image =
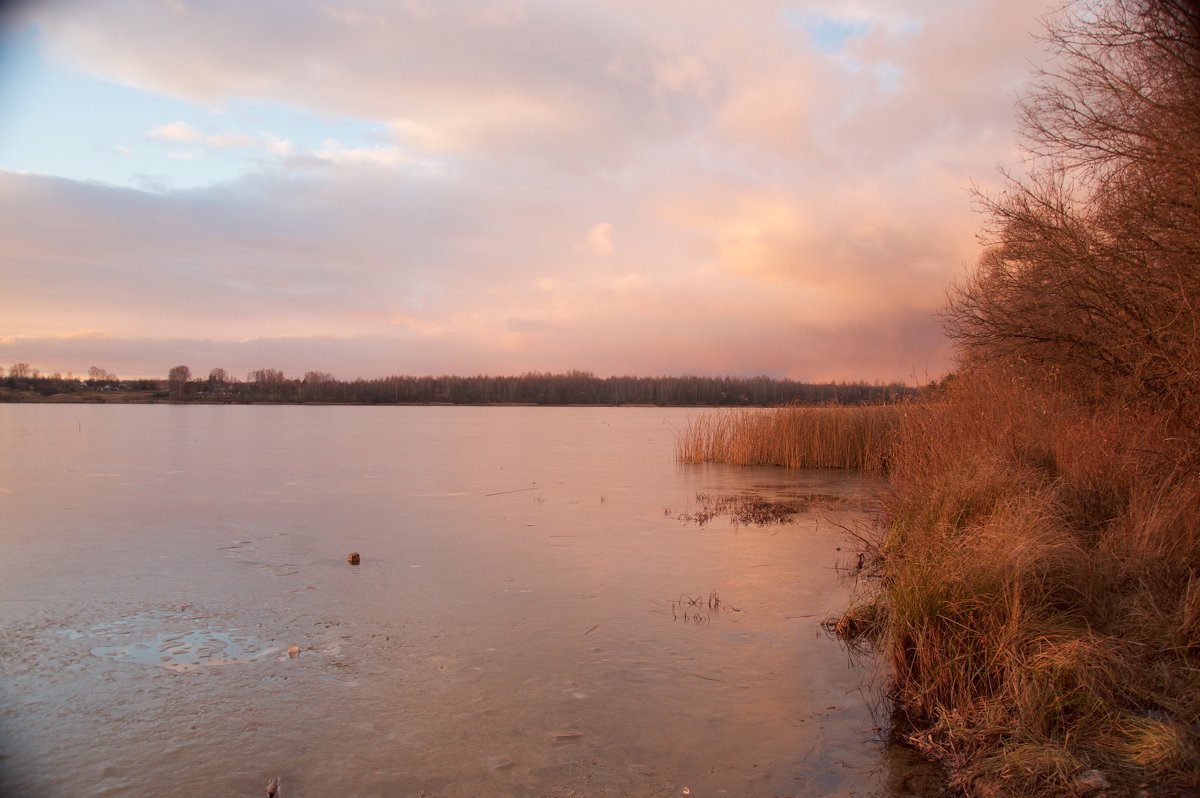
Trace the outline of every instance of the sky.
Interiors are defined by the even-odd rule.
[[[257,368],[329,372],[340,378],[411,374],[503,374],[580,369],[607,375],[765,375],[803,380],[928,381],[954,368],[953,351],[936,316],[950,286],[978,258],[983,222],[969,189],[998,190],[1001,168],[1020,164],[1015,104],[1043,55],[1034,36],[1050,6],[1043,0],[391,0],[49,0],[4,5],[0,17],[0,362],[81,375],[94,365],[124,377],[159,376],[181,363],[200,376],[218,366],[237,376]]]

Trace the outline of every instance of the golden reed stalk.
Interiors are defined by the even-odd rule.
[[[676,457],[683,463],[721,462],[737,465],[772,465],[790,468],[846,468],[878,473],[886,470],[889,448],[899,427],[902,405],[879,405],[875,406],[789,406],[766,409],[729,409],[706,414],[693,421],[676,437]]]

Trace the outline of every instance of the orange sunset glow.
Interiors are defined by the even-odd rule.
[[[1040,53],[1034,37],[1046,0],[941,2],[591,2],[213,3],[104,1],[18,4],[3,13],[0,73],[0,361],[80,374],[95,364],[123,376],[162,376],[176,362],[238,374],[266,366],[294,374],[317,368],[340,377],[587,369],[599,374],[760,374],[804,380],[928,380],[954,366],[937,315],[948,285],[974,262],[980,249],[970,187],[998,188],[998,168],[1018,165],[1014,102]]]

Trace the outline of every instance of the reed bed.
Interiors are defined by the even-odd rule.
[[[971,795],[1046,796],[1100,794],[1110,782],[1110,794],[1193,795],[1200,789],[1200,487],[1194,438],[1155,412],[1137,408],[1106,408],[1077,402],[1050,382],[1039,384],[1000,369],[966,375],[935,404],[914,404],[903,413],[890,455],[889,528],[879,546],[880,591],[849,616],[873,621],[877,647],[892,661],[896,707],[918,730],[911,742],[949,766],[953,786]]]
[[[689,423],[676,439],[676,458],[685,463],[723,462],[738,465],[772,465],[790,468],[844,468],[880,473],[886,471],[889,451],[903,412],[901,405],[874,405],[870,406],[791,406],[752,410],[732,409],[706,414]]]

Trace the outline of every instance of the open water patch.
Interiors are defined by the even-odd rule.
[[[58,634],[89,644],[91,655],[111,660],[165,668],[178,673],[210,667],[250,663],[262,660],[283,650],[282,646],[269,644],[253,636],[236,630],[216,628],[210,623],[185,610],[141,612],[96,624],[83,629],[62,629]]]

